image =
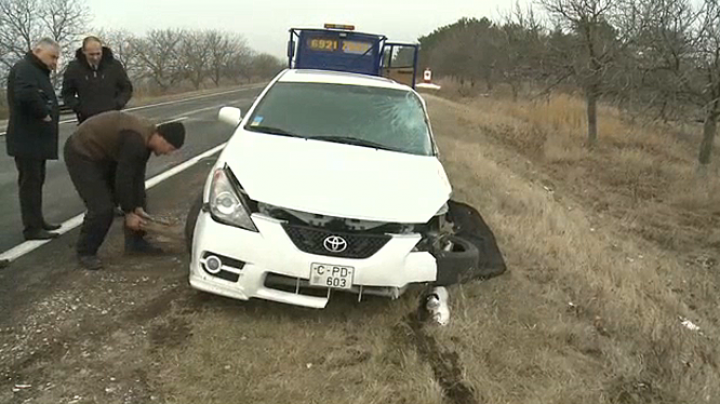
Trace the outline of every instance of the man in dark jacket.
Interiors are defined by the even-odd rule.
[[[99,113],[114,110],[120,110],[125,107],[132,95],[133,87],[122,64],[115,59],[110,48],[104,46],[98,37],[90,36],[84,39],[81,48],[76,51],[76,58],[70,62],[64,74],[61,95],[66,105],[76,113],[79,123]]]
[[[60,51],[58,44],[51,39],[46,38],[41,40],[19,61],[11,68],[7,80],[7,94],[9,110],[9,119],[6,136],[7,155],[14,157],[18,173],[19,196],[22,220],[24,227],[24,235],[27,240],[44,240],[54,238],[59,235],[49,231],[60,229],[59,225],[50,224],[45,221],[42,211],[42,189],[44,184],[46,171],[46,160],[58,160],[58,137],[59,111],[57,99],[50,78],[50,71],[56,69]]]
[[[146,212],[145,175],[147,162],[152,152],[158,155],[168,154],[183,146],[185,135],[185,128],[181,122],[169,122],[158,126],[141,117],[121,111],[108,111],[94,116],[82,123],[66,142],[64,148],[64,160],[75,188],[85,203],[87,210],[80,232],[77,248],[78,259],[83,267],[93,270],[102,269],[102,264],[96,255],[113,221],[115,205],[119,204],[125,216],[125,253],[153,253],[161,251],[146,241],[142,229]]]

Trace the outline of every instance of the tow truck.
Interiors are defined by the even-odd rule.
[[[420,46],[418,43],[392,42],[384,35],[356,31],[354,25],[340,24],[324,24],[324,28],[290,28],[287,52],[289,69],[316,69],[341,71],[388,78],[396,82],[407,85],[414,89],[418,70],[418,58]]]

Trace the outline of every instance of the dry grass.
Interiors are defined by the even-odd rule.
[[[683,167],[691,165],[682,145],[644,128],[632,130],[610,111],[603,110],[604,123],[600,132],[604,145],[593,154],[582,149],[582,107],[571,98],[560,98],[546,105],[516,104],[488,99],[459,104],[428,96],[434,128],[438,134],[441,152],[459,198],[478,206],[498,237],[511,269],[507,276],[488,282],[457,288],[454,326],[436,332],[438,337],[461,354],[469,381],[476,387],[482,401],[494,403],[686,403],[717,402],[720,398],[720,374],[718,370],[718,278],[707,266],[687,265],[676,251],[668,251],[666,243],[656,243],[660,216],[674,237],[690,240],[694,233],[708,228],[707,217],[685,228],[679,222],[691,204],[708,205],[714,196],[707,192],[695,197]],[[687,317],[701,326],[702,334],[681,327],[679,316]],[[689,190],[683,195],[674,194],[681,186]],[[648,192],[658,193],[653,200],[646,200]]]
[[[152,382],[163,387],[165,402],[170,403],[359,403],[368,404],[373,403],[440,404],[441,400],[440,388],[434,380],[429,365],[421,362],[413,347],[405,343],[398,328],[414,301],[410,299],[389,305],[382,298],[355,306],[351,297],[339,298],[323,311],[309,310],[257,301],[238,305],[229,301],[217,302],[199,315],[193,315],[192,336],[181,353],[165,352],[159,357],[163,370]]]

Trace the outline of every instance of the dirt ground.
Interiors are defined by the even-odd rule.
[[[187,282],[187,255],[180,244],[165,245],[172,250],[164,256],[143,259],[122,256],[120,226],[117,222],[101,253],[108,268],[96,274],[79,270],[73,261],[72,248],[77,230],[0,270],[0,343],[0,403],[356,403],[453,403],[717,403],[720,399],[720,377],[718,372],[716,280],[707,270],[705,288],[690,290],[679,277],[668,278],[663,275],[699,273],[702,262],[690,262],[623,229],[619,219],[599,219],[592,205],[570,192],[564,195],[535,163],[485,133],[468,115],[468,106],[427,95],[433,126],[457,198],[475,205],[495,232],[508,264],[508,272],[498,278],[452,287],[452,320],[447,327],[428,326],[416,316],[420,293],[414,289],[395,301],[336,294],[325,310],[304,309],[259,300],[240,302],[192,291]],[[150,209],[182,221],[212,162],[206,161],[150,190]],[[679,319],[691,319],[701,330],[689,330]]]

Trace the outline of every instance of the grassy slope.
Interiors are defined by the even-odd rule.
[[[481,285],[468,285],[458,289],[453,327],[437,331],[437,337],[459,353],[466,367],[465,376],[483,401],[523,403],[540,402],[646,403],[715,402],[720,396],[717,343],[718,309],[718,278],[714,266],[717,199],[717,180],[696,181],[693,175],[693,147],[655,128],[634,127],[621,121],[613,110],[603,110],[599,149],[592,154],[583,149],[583,110],[580,101],[560,96],[547,104],[518,103],[486,98],[456,103],[428,95],[433,124],[458,197],[477,205],[495,231],[511,267],[508,275]],[[686,316],[701,327],[702,333],[689,331],[680,325],[679,316]]]

